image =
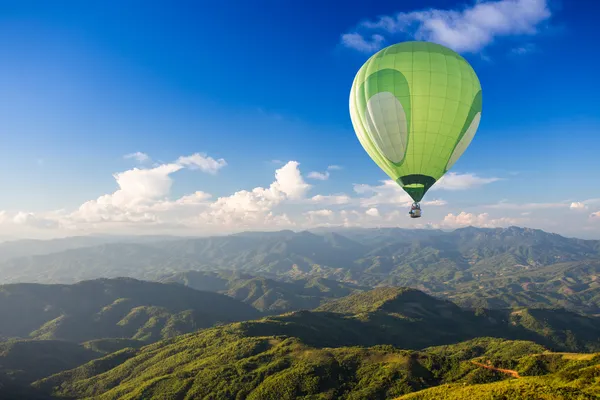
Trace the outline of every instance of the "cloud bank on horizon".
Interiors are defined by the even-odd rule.
[[[46,237],[98,233],[128,233],[137,234],[146,232],[197,235],[225,234],[246,230],[306,229],[322,226],[366,227],[405,227],[450,229],[466,226],[489,227],[503,227],[518,225],[551,230],[560,227],[565,228],[565,221],[575,221],[570,225],[600,233],[600,199],[591,199],[574,202],[518,204],[501,201],[495,204],[484,204],[473,207],[473,211],[467,212],[441,198],[430,198],[422,203],[426,210],[424,223],[413,224],[406,214],[407,207],[412,203],[411,199],[393,180],[382,180],[379,185],[353,184],[352,193],[321,194],[313,193],[315,188],[305,180],[298,161],[289,161],[275,170],[274,179],[268,186],[236,191],[231,195],[214,198],[211,194],[201,190],[174,199],[170,197],[172,184],[177,172],[186,169],[215,175],[229,164],[223,159],[215,159],[205,154],[197,153],[179,157],[173,162],[145,167],[136,167],[113,175],[118,189],[85,202],[73,210],[51,210],[35,213],[22,210],[14,212],[0,211],[0,235]],[[484,178],[472,173],[448,173],[436,186],[437,193],[461,190],[466,192],[499,181],[497,177]],[[551,221],[543,211],[551,210],[554,217]],[[327,171],[341,170],[340,166],[328,166]]]
[[[512,36],[532,36],[539,32],[539,27],[552,16],[546,0],[502,0],[498,1],[478,1],[471,6],[450,10],[430,9],[380,16],[373,20],[367,20],[360,23],[351,31],[341,35],[341,43],[345,46],[364,53],[372,53],[392,43],[394,39],[407,38],[422,41],[428,41],[444,45],[460,53],[477,53],[500,38]],[[532,45],[528,44],[514,48],[513,54],[525,54],[532,51]]]

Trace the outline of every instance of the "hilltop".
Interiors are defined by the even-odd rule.
[[[544,319],[522,323],[517,319],[500,320],[488,315],[479,315],[412,289],[401,288],[393,289],[385,288],[353,295],[313,311],[299,311],[253,321],[238,322],[169,339],[136,350],[128,349],[36,382],[34,387],[65,396],[105,399],[124,398],[205,397],[224,399],[237,395],[250,399],[293,399],[304,396],[319,396],[324,399],[386,399],[449,383],[474,384],[512,379],[506,375],[477,366],[488,362],[499,368],[513,368],[525,375],[546,375],[568,370],[571,374],[570,382],[586,375],[586,368],[600,363],[600,356],[583,357],[569,364],[549,362],[547,368],[527,357],[548,354],[549,350],[572,349],[554,338],[548,332],[560,333],[562,328],[553,320]],[[599,351],[600,321],[591,317],[577,323],[578,316],[565,313],[559,320],[570,324],[578,345]],[[593,330],[580,337],[581,329]],[[586,393],[594,388],[590,387],[579,392]],[[497,337],[476,338],[485,335]]]
[[[215,293],[198,291],[182,286],[140,281],[128,278],[115,279],[101,279],[69,285],[13,284],[0,286],[0,336],[7,337],[45,339],[61,339],[79,343],[95,339],[118,338],[129,338],[147,342],[151,342],[208,327],[218,323],[252,319],[261,316],[257,310],[230,297]]]
[[[198,290],[213,291],[224,294],[251,305],[261,311],[274,314],[302,309],[313,309],[324,303],[333,299],[343,297],[353,293],[370,289],[350,283],[336,281],[318,277],[302,279],[296,279],[292,281],[283,281],[225,270],[220,272],[192,271],[177,273],[161,279],[160,282],[171,283],[179,283]]]

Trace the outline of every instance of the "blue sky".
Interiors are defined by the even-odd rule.
[[[591,50],[600,37],[595,16],[600,7],[595,1],[508,0],[490,1],[361,2],[303,1],[153,2],[7,1],[0,1],[0,178],[4,190],[0,199],[0,235],[41,237],[106,232],[209,234],[248,229],[305,228],[321,224],[371,226],[429,226],[450,228],[471,224],[481,226],[529,225],[574,236],[600,238],[600,177],[600,137],[598,53]],[[371,161],[355,138],[348,112],[348,94],[355,73],[369,56],[382,46],[413,39],[435,41],[457,50],[474,66],[483,86],[484,104],[481,127],[468,150],[453,168],[454,173],[426,197],[425,217],[415,222],[406,218],[407,199]]]

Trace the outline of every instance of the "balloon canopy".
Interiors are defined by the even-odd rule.
[[[464,58],[444,46],[427,42],[404,42],[382,49],[367,60],[355,76],[350,95],[350,115],[357,136],[362,146],[379,167],[405,190],[415,202],[419,202],[425,194],[458,160],[472,141],[480,122],[482,107],[482,93],[479,80],[474,70]]]

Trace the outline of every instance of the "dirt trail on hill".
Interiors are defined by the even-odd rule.
[[[521,378],[518,372],[514,370],[504,369],[498,368],[475,361],[471,361],[474,365],[491,370],[503,373],[509,375],[510,375],[515,378]]]

